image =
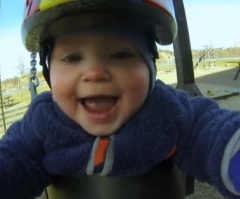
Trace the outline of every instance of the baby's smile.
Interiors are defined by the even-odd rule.
[[[116,111],[116,105],[119,98],[120,97],[112,96],[104,96],[100,95],[102,96],[93,96],[80,99],[80,102],[84,109],[85,113],[89,119],[90,119],[94,122],[101,123],[109,121],[112,117]]]

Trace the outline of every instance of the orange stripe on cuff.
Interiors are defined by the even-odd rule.
[[[107,149],[109,145],[110,141],[109,139],[102,139],[100,138],[97,148],[95,155],[94,161],[94,165],[96,166],[104,162],[105,161]]]

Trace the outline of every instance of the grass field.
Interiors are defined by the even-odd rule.
[[[11,94],[11,100],[12,98],[14,102],[14,104],[18,104],[24,102],[30,102],[31,98],[30,100],[30,94],[29,90],[26,90],[22,91],[20,93],[20,91],[13,94]],[[47,85],[43,85],[45,86],[37,87],[37,93],[40,93],[45,91],[50,90],[48,86]],[[6,95],[2,96],[5,97],[10,96],[10,95]]]

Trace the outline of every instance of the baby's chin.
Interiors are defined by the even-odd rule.
[[[120,127],[118,128],[111,129],[107,128],[109,129],[105,129],[97,128],[99,129],[95,128],[91,128],[83,129],[90,135],[98,137],[107,136],[108,136],[112,135],[116,133]]]
[[[87,132],[88,134],[96,137],[100,137],[109,136],[115,134],[112,132],[103,133],[101,132],[102,133],[98,132],[92,132],[94,133],[90,132],[91,133]]]

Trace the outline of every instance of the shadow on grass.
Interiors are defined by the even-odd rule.
[[[228,87],[236,88],[240,89],[240,75],[235,81],[234,78],[238,69],[237,67],[233,67],[222,71],[220,72],[214,72],[213,69],[195,69],[194,73],[195,73],[195,83],[198,84],[207,84],[222,87]],[[201,71],[201,73],[206,73],[205,75],[199,76],[197,77],[198,70],[199,71]],[[176,83],[172,83],[171,86],[176,87]],[[161,77],[160,78],[161,80]]]
[[[235,87],[240,89],[240,77],[238,77],[235,81],[234,78],[238,70],[238,67],[234,68],[227,69],[223,71],[219,72],[213,73],[199,77],[195,78],[195,82],[198,83],[202,83],[207,84],[207,83],[219,86],[222,86]],[[211,69],[209,69],[209,72],[211,72]],[[196,69],[199,70],[201,69]]]

